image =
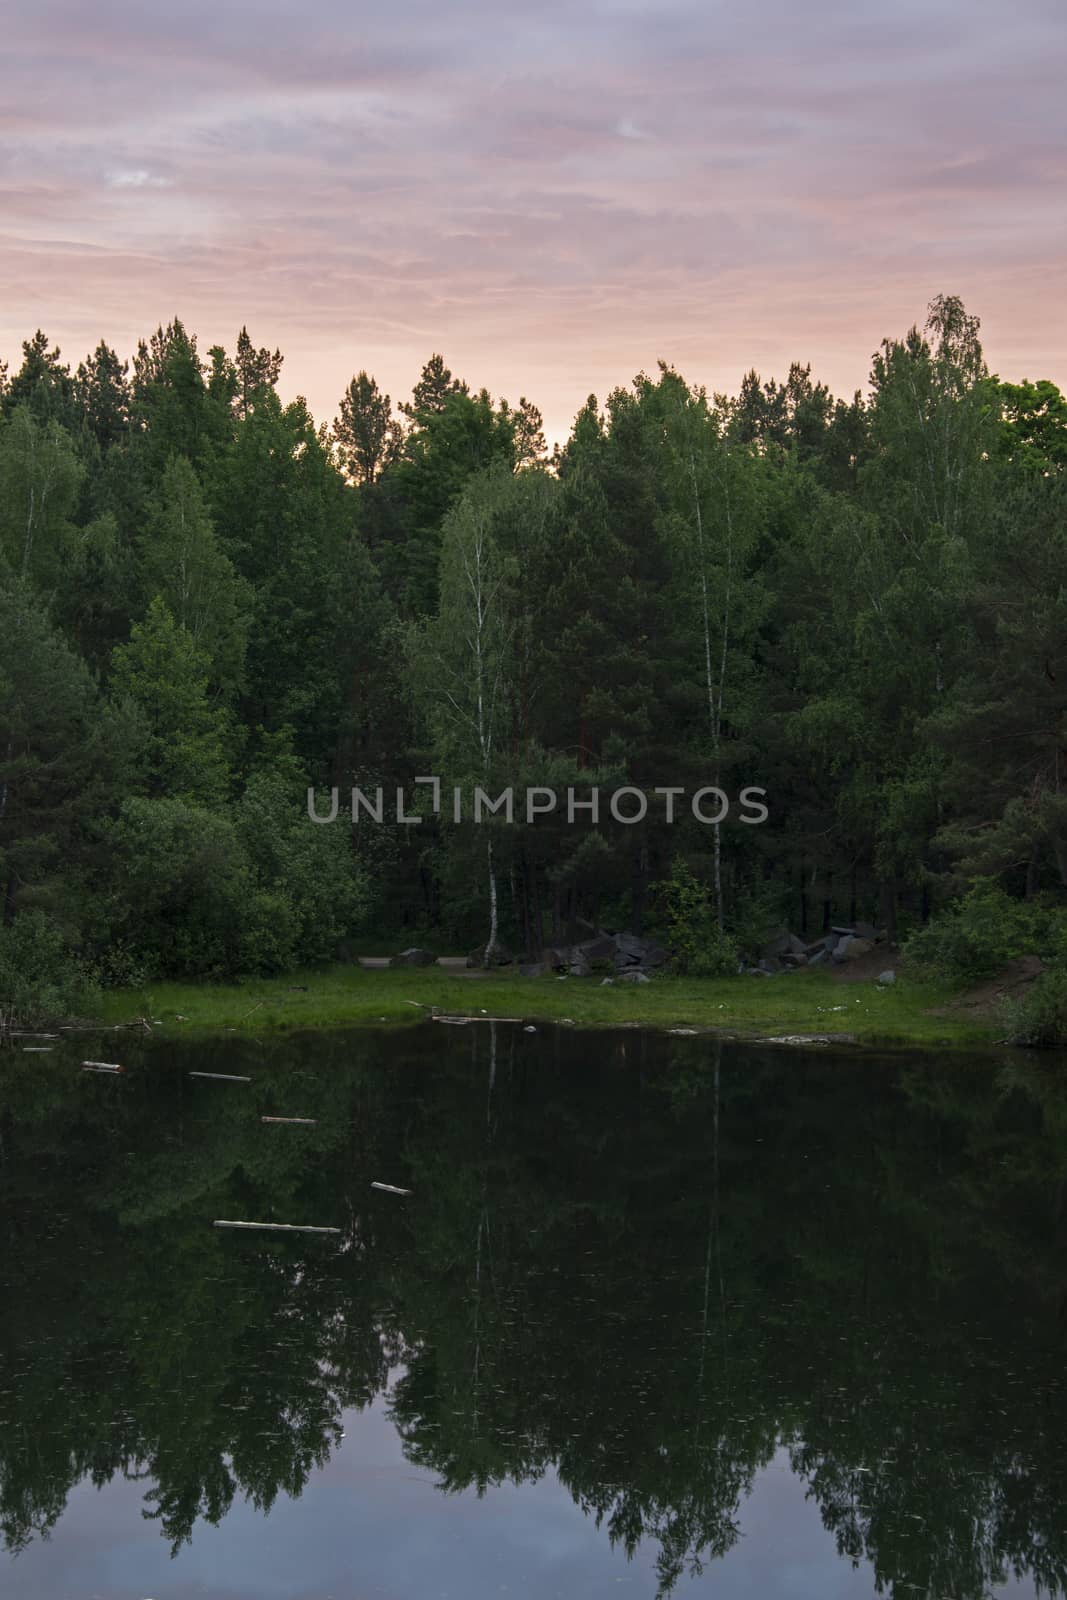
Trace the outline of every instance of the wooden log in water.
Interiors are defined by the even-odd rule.
[[[518,1024],[523,1022],[524,1018],[506,1017],[498,1017],[486,1015],[473,1016],[436,1014],[432,1018],[433,1022],[458,1025],[473,1022],[492,1022],[512,1024]]]
[[[373,1181],[370,1186],[374,1189],[403,1196],[409,1196],[414,1192],[409,1189],[398,1187],[380,1182]]]
[[[24,1053],[51,1053],[53,1046],[22,1046],[21,1049]]]
[[[193,1078],[210,1079],[220,1081],[226,1081],[248,1083],[252,1081],[250,1077],[198,1071],[190,1071],[188,1075]]]
[[[297,1225],[227,1220],[215,1220],[213,1225],[217,1228],[226,1228],[259,1231],[284,1231],[338,1235],[342,1232],[339,1228],[308,1225]]]
[[[293,1117],[283,1117],[261,1116],[261,1122],[271,1124],[285,1124],[313,1126],[317,1125],[317,1119]]]
[[[94,1061],[84,1061],[81,1065],[83,1070],[119,1074],[125,1070],[121,1065]]]

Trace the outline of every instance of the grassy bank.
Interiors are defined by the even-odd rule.
[[[466,977],[436,967],[394,970],[346,967],[224,986],[160,983],[138,990],[113,991],[105,999],[103,1021],[120,1024],[144,1016],[161,1021],[164,1029],[261,1032],[267,1030],[418,1021],[421,1007],[454,1014],[571,1022],[578,1025],[717,1028],[746,1038],[801,1034],[850,1035],[867,1042],[920,1045],[992,1043],[1004,1031],[994,1022],[932,1014],[953,998],[944,987],[900,981],[887,989],[871,983],[840,983],[821,971],[758,979],[688,979],[660,977],[647,984],[602,986],[598,979],[519,978],[509,974]]]

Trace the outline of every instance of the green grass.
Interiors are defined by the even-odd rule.
[[[599,979],[520,978],[510,973],[474,977],[454,976],[439,968],[377,970],[347,966],[225,985],[157,983],[138,989],[112,991],[105,996],[102,1021],[119,1024],[144,1016],[161,1021],[165,1030],[258,1031],[419,1021],[421,1007],[456,1014],[570,1022],[590,1026],[630,1025],[712,1027],[746,1038],[796,1034],[848,1034],[866,1042],[905,1045],[988,1045],[1003,1033],[995,1023],[935,1016],[930,1011],[953,998],[947,987],[901,980],[886,989],[874,982],[842,983],[823,973],[798,973],[762,979],[693,979],[658,977],[648,984],[602,986]]]

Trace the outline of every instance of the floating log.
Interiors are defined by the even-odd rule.
[[[247,1083],[252,1082],[251,1077],[247,1076],[229,1075],[224,1074],[199,1071],[189,1071],[189,1077],[197,1078],[210,1079],[220,1081],[227,1081]]]
[[[506,1017],[498,1017],[486,1015],[473,1016],[434,1014],[431,1020],[438,1023],[457,1024],[465,1024],[471,1022],[493,1022],[513,1024],[519,1024],[523,1022],[524,1018]]]
[[[261,1116],[260,1120],[264,1123],[275,1124],[283,1124],[304,1125],[313,1126],[317,1125],[317,1119],[293,1117],[281,1117]]]
[[[24,1053],[51,1053],[53,1046],[22,1046],[21,1048]]]
[[[94,1061],[84,1061],[81,1065],[83,1070],[114,1073],[121,1073],[125,1070],[121,1065]]]
[[[403,1196],[409,1196],[414,1192],[409,1189],[398,1187],[380,1182],[373,1181],[370,1186],[374,1189]]]
[[[217,1228],[227,1228],[260,1231],[287,1231],[308,1233],[337,1235],[341,1233],[340,1228],[308,1225],[300,1225],[224,1220],[215,1220],[213,1225]]]
[[[59,1037],[57,1033],[44,1032],[25,1030],[9,1030],[12,1037],[25,1037],[56,1040]]]

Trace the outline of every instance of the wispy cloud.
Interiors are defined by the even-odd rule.
[[[385,8],[323,0],[310,15],[281,0],[163,6],[160,0],[41,0],[7,25],[8,71],[0,129],[0,352],[10,355],[39,323],[76,359],[102,335],[127,352],[148,328],[178,312],[210,342],[231,342],[241,323],[286,353],[285,380],[329,416],[352,369],[368,365],[395,396],[409,388],[431,348],[479,385],[537,397],[559,433],[591,389],[602,392],[663,356],[709,388],[732,388],[753,362],[768,375],[803,357],[841,393],[863,384],[877,341],[921,318],[931,294],[958,291],[982,317],[990,360],[1001,372],[1066,379],[1063,274],[1067,261],[1065,43],[1059,0],[895,0],[759,1],[745,8],[710,7],[705,0],[554,0],[504,17],[484,0]]]
[[[129,188],[165,188],[170,186],[170,180],[153,174],[145,169],[117,169],[106,172],[105,181],[109,187],[118,189]]]

